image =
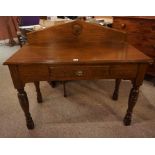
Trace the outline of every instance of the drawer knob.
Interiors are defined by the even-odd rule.
[[[78,76],[83,76],[83,71],[79,70],[75,72],[75,75]]]
[[[121,28],[124,29],[126,28],[126,24],[121,24]]]

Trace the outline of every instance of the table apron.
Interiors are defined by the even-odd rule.
[[[104,65],[57,65],[20,65],[19,68],[19,74],[21,79],[24,83],[29,82],[37,81],[62,80],[84,80],[103,79],[114,79],[118,78],[125,79],[131,79],[136,77],[138,68],[138,64],[106,64]]]

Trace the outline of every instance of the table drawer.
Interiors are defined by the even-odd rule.
[[[74,80],[95,79],[112,78],[132,78],[136,77],[138,66],[137,64],[117,64],[111,65],[106,64],[108,65],[98,66],[61,66],[53,66],[49,67],[49,75],[51,80]]]
[[[102,78],[109,77],[109,73],[110,67],[109,65],[104,65],[106,66],[55,66],[49,67],[50,79],[53,80],[78,80],[83,79],[81,80],[86,79],[98,79]]]

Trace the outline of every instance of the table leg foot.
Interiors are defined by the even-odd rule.
[[[29,111],[29,103],[27,95],[25,91],[24,92],[24,88],[20,89],[18,89],[18,96],[19,102],[24,113],[26,118],[26,124],[28,129],[34,129],[34,124],[33,120]]]
[[[118,94],[116,93],[114,93],[112,97],[113,100],[118,100]]]
[[[133,86],[133,87],[130,92],[128,103],[128,107],[127,112],[125,116],[123,122],[125,123],[123,124],[127,126],[131,124],[132,116],[133,109],[137,101],[139,92],[139,86]]]
[[[30,114],[30,112],[26,117],[26,122],[27,128],[31,130],[32,129],[34,129],[34,123],[32,118]]]
[[[115,82],[115,87],[114,92],[112,98],[114,100],[118,100],[119,90],[120,85],[121,81],[121,79],[116,79]]]
[[[42,97],[41,91],[40,90],[39,81],[35,82],[34,83],[36,89],[37,95],[37,101],[38,103],[42,103],[43,102]]]
[[[131,121],[132,115],[130,114],[126,114],[123,121],[124,125],[127,126],[131,125]]]

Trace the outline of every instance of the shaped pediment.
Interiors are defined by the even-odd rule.
[[[98,24],[85,22],[86,21],[77,20],[75,21],[66,23],[59,25],[54,26],[41,30],[29,33],[28,36],[28,43],[31,44],[39,44],[43,45],[44,44],[63,43],[65,42],[66,43],[76,42],[77,44],[80,43],[101,43],[106,41],[119,42],[125,42],[126,40],[126,34],[123,32],[110,28],[105,27]]]

